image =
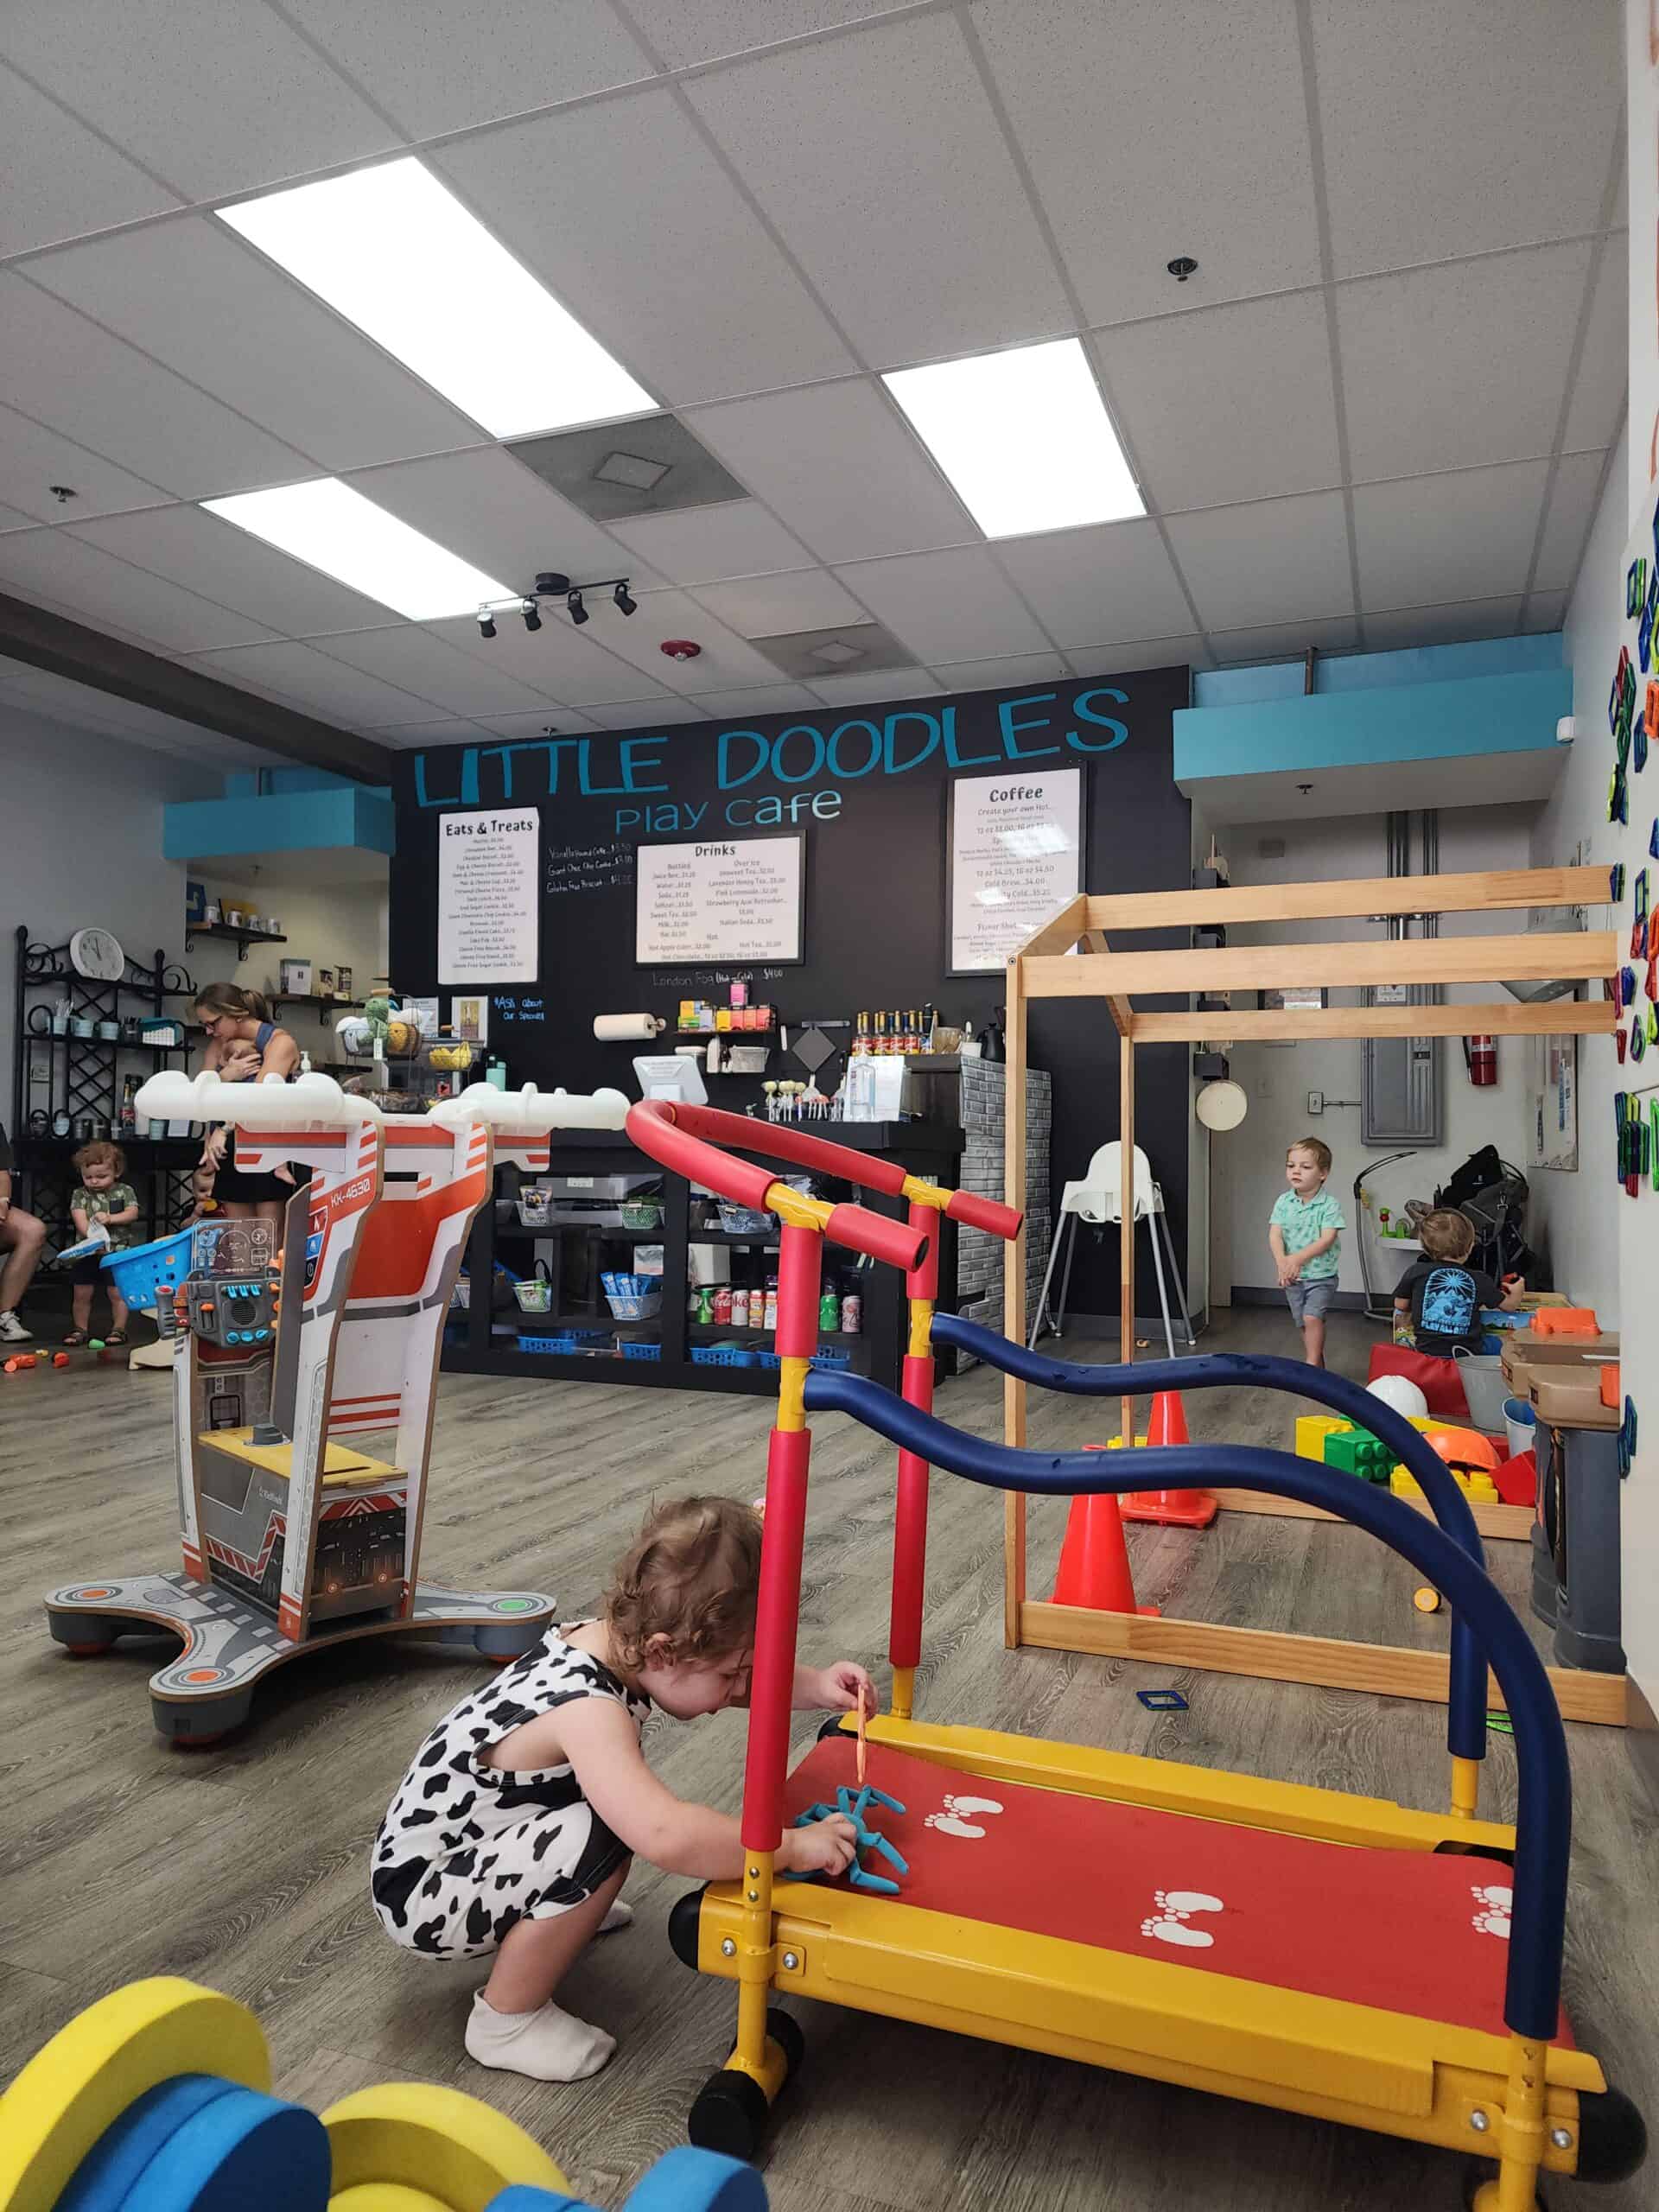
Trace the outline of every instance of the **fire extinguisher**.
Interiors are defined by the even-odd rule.
[[[1497,1065],[1495,1038],[1491,1035],[1474,1034],[1464,1039],[1465,1065],[1471,1085],[1477,1088],[1495,1087],[1497,1081]]]

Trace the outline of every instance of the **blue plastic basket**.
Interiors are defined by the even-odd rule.
[[[728,1344],[692,1345],[689,1353],[691,1364],[733,1368],[750,1368],[760,1363],[763,1356],[748,1348]]]
[[[661,1344],[658,1342],[641,1340],[619,1339],[619,1348],[624,1359],[637,1361],[659,1361],[661,1357]]]
[[[840,1369],[849,1367],[851,1363],[851,1352],[840,1347],[821,1345],[819,1350],[810,1361],[810,1364],[825,1369]],[[761,1367],[774,1371],[781,1367],[781,1356],[774,1351],[760,1351],[753,1357]]]
[[[140,1311],[153,1308],[163,1298],[169,1298],[189,1272],[194,1230],[188,1228],[166,1237],[109,1255],[101,1262],[102,1269],[109,1274],[112,1288],[126,1304]]]
[[[602,1330],[577,1329],[543,1333],[527,1333],[521,1331],[517,1339],[519,1350],[544,1354],[568,1354],[588,1351],[608,1341],[608,1332]]]

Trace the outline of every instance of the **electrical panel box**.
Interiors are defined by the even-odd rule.
[[[1367,1039],[1363,1043],[1361,1119],[1361,1142],[1374,1148],[1401,1146],[1436,1147],[1442,1141],[1444,1105],[1441,1038],[1410,1036]],[[1411,986],[1409,1003],[1430,1004],[1434,986]]]

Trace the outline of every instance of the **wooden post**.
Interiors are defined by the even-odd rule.
[[[1126,1028],[1120,1036],[1120,1200],[1122,1211],[1120,1282],[1120,1360],[1126,1365],[1134,1362],[1135,1344],[1135,1212],[1136,1200],[1135,1096],[1135,1045],[1132,1032]],[[1135,1440],[1135,1398],[1129,1394],[1121,1401],[1122,1446],[1132,1449]]]
[[[1023,1214],[1027,1203],[1027,1013],[1021,961],[1017,956],[1007,963],[1004,1202]],[[1027,1510],[1024,1493],[1005,1492],[1005,1646],[1014,1649],[1020,1643],[1020,1616],[1026,1596],[1027,1551]],[[1004,1249],[1004,1335],[1014,1344],[1025,1341],[1027,1233],[1023,1223],[1018,1235]],[[1021,1448],[1027,1440],[1026,1385],[1014,1376],[1003,1377],[1004,1441]]]

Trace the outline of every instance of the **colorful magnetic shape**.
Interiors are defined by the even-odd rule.
[[[1646,560],[1639,557],[1631,563],[1627,571],[1626,588],[1626,613],[1628,618],[1634,619],[1638,615],[1645,595]]]
[[[1622,903],[1624,894],[1626,869],[1624,862],[1613,863],[1609,871],[1609,890],[1610,902],[1615,904]],[[1656,834],[1659,836],[1659,820],[1656,820]]]
[[[1630,1032],[1630,1052],[1631,1059],[1638,1063],[1644,1058],[1647,1041],[1645,1025],[1638,1014],[1632,1020]]]
[[[1633,914],[1638,922],[1645,923],[1650,911],[1650,892],[1649,874],[1645,867],[1637,872],[1633,883]]]
[[[1623,1417],[1618,1435],[1618,1455],[1621,1477],[1628,1476],[1633,1464],[1637,1448],[1638,1427],[1637,1408],[1631,1397],[1627,1395],[1624,1400]]]

